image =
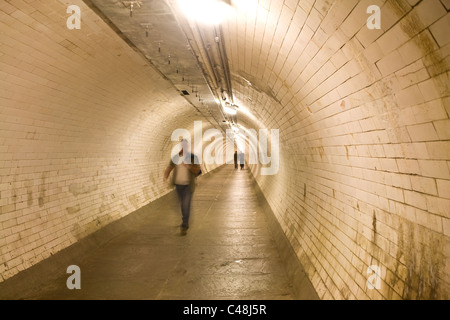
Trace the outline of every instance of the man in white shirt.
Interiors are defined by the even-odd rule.
[[[171,159],[170,163],[164,174],[164,179],[167,180],[173,169],[174,172],[172,178],[172,182],[175,186],[180,201],[182,214],[182,220],[181,231],[184,236],[189,227],[189,220],[192,196],[195,190],[195,180],[201,173],[200,165],[197,157],[193,154],[187,151],[190,146],[186,139],[181,142],[181,151]]]

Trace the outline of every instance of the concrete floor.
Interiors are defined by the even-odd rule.
[[[296,299],[293,286],[286,271],[286,265],[280,256],[279,250],[268,225],[267,217],[262,211],[248,171],[234,170],[234,166],[224,166],[199,180],[192,207],[191,227],[185,237],[180,234],[181,213],[174,193],[167,196],[164,201],[159,201],[157,205],[151,204],[133,215],[139,215],[132,226],[128,226],[106,243],[92,250],[80,260],[75,257],[70,257],[69,263],[80,266],[81,272],[81,290],[69,290],[66,286],[66,280],[71,275],[64,273],[56,279],[47,281],[37,289],[23,291],[24,296],[16,296],[15,299],[90,299],[207,300],[226,300],[230,299],[243,300],[291,300]]]

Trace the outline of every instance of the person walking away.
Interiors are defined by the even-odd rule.
[[[242,170],[244,169],[245,159],[245,155],[246,154],[242,153],[240,155],[240,169]]]
[[[202,173],[197,156],[187,151],[190,146],[186,139],[181,142],[181,150],[177,155],[173,156],[164,174],[164,179],[167,180],[171,172],[174,171],[172,177],[172,184],[175,185],[176,191],[180,202],[182,215],[181,234],[186,236],[186,233],[189,228],[189,222],[192,198],[195,190],[196,178]]]

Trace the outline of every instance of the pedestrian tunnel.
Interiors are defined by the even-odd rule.
[[[44,286],[38,278],[65,274],[74,257],[85,257],[93,288],[108,275],[118,287],[105,287],[105,292],[122,292],[121,297],[155,299],[194,298],[361,299],[447,299],[450,291],[450,191],[449,2],[442,0],[308,0],[161,0],[115,1],[111,0],[35,1],[10,0],[0,2],[0,298],[23,298],[20,294]],[[202,172],[193,204],[195,224],[183,239],[170,232],[179,218],[173,189],[163,178],[164,172],[182,137],[189,140],[192,151],[200,156]],[[119,266],[121,258],[105,253],[95,262],[84,255],[116,238],[124,241],[119,249],[124,258],[141,254],[149,258],[140,265]],[[141,273],[138,289],[126,291],[122,284],[140,269],[167,276],[175,281],[153,283],[159,291],[148,291],[150,278]],[[194,259],[212,262],[199,265],[199,275],[183,267],[187,255],[171,260],[187,247]],[[245,169],[234,170],[233,159],[235,150],[245,154]],[[100,295],[81,290],[78,298],[102,299]],[[183,286],[183,273],[198,286]],[[225,296],[219,294],[204,283],[215,283]],[[222,252],[226,258],[215,260],[213,252]],[[58,296],[72,298],[64,287]],[[269,277],[282,269],[285,277]],[[99,265],[117,265],[110,271]],[[137,238],[126,238],[138,229]],[[164,252],[164,264],[156,260]],[[175,286],[187,289],[176,293]]]

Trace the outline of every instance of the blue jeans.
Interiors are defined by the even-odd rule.
[[[190,189],[189,185],[185,186],[181,185],[176,185],[176,189],[180,202],[181,206],[183,227],[188,228],[189,226],[189,222],[191,203],[192,198],[193,194]]]

